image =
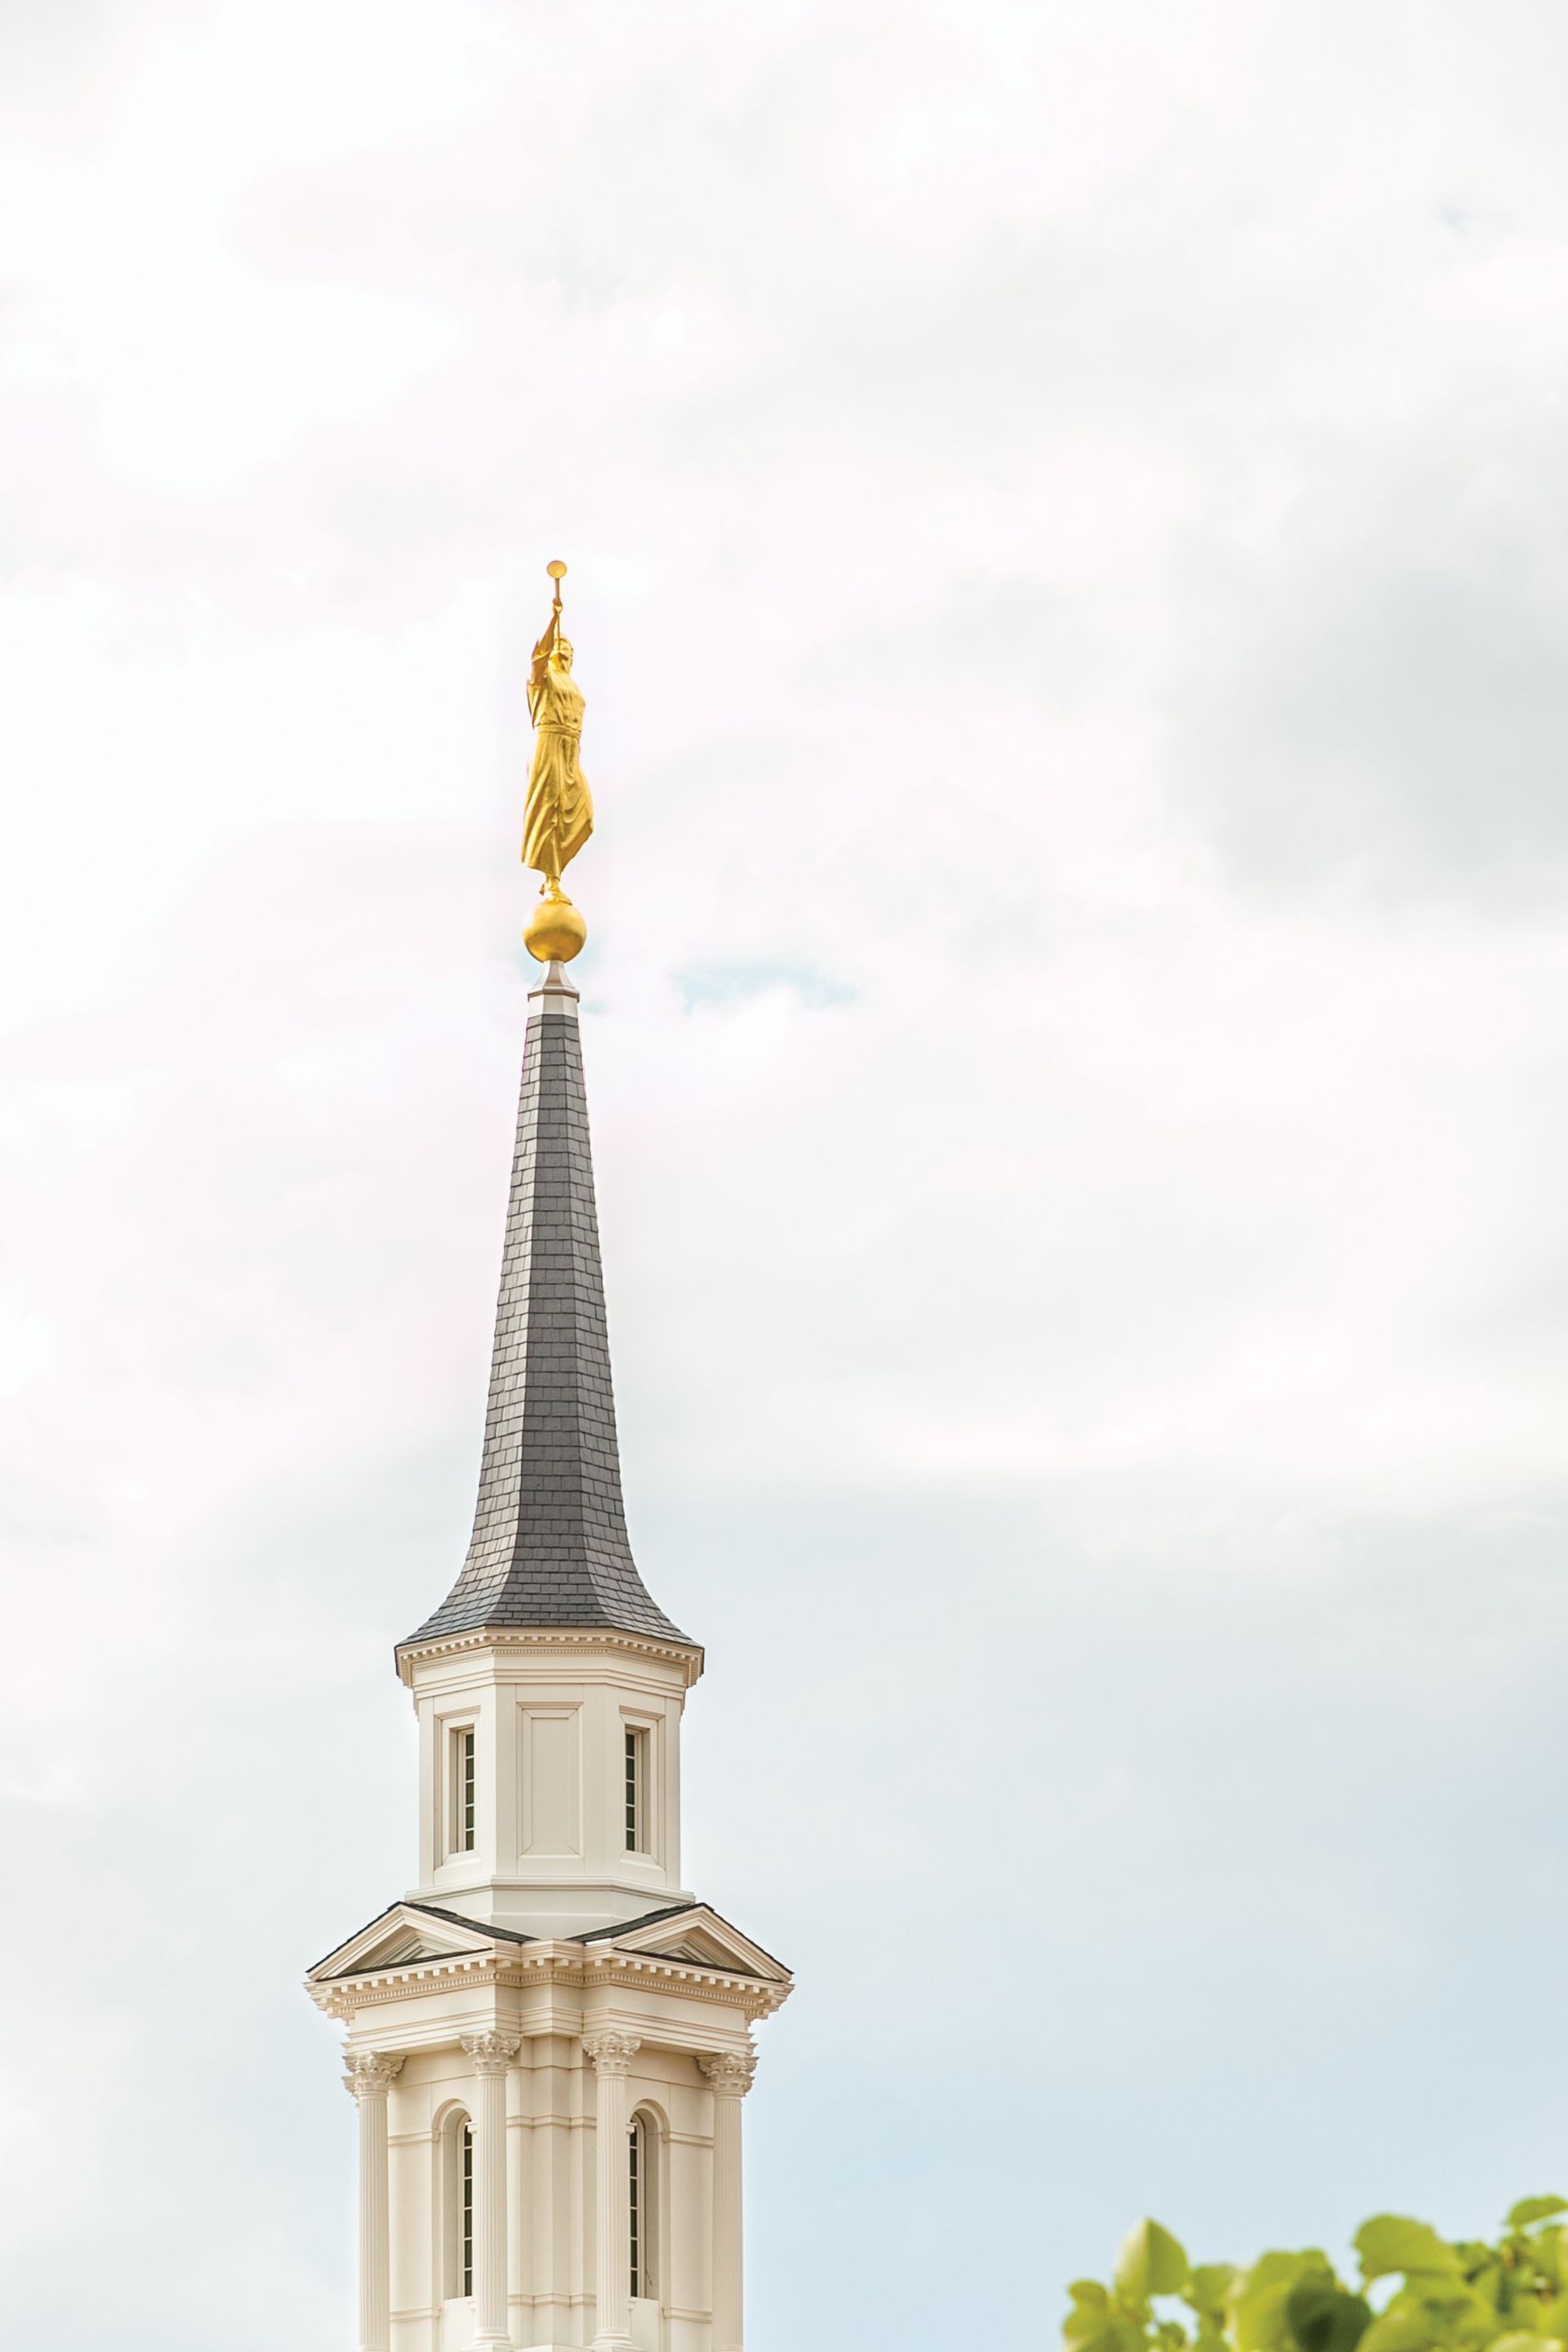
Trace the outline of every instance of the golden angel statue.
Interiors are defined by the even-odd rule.
[[[556,585],[549,625],[534,648],[527,697],[536,733],[525,812],[521,861],[544,877],[541,905],[533,910],[524,937],[539,961],[567,960],[584,944],[585,925],[561,888],[562,871],[585,843],[593,829],[593,803],[579,755],[584,699],[572,675],[574,648],[561,630],[562,599],[560,583],[567,567],[557,560],[547,568]]]

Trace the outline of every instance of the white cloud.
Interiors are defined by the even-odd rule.
[[[1556,2161],[1490,2021],[1544,1995],[1559,1916],[1561,1347],[1562,635],[1560,16],[1527,5],[1501,40],[1468,11],[869,5],[154,5],[0,15],[7,236],[0,266],[0,722],[20,823],[0,877],[6,1735],[0,1755],[16,1924],[0,1947],[4,2277],[16,2326],[76,2347],[344,2341],[348,2115],[298,1972],[405,1882],[412,1790],[389,1650],[455,1570],[471,1496],[521,1016],[521,676],[548,555],[564,554],[602,828],[580,866],[589,1060],[630,1507],[650,1583],[713,1647],[692,1717],[691,1823],[705,1889],[804,1968],[753,2105],[756,2347],[1011,2325],[1149,2205],[1214,2252],[1323,2236],[1391,2199],[1471,2228]],[[912,2235],[897,2119],[932,2096],[987,2162],[938,2168]],[[803,1705],[820,1744],[786,1782],[769,1760]],[[1463,2148],[1421,2085],[1441,2074],[1468,2116]],[[314,1834],[328,1791],[353,1806],[353,1839]]]

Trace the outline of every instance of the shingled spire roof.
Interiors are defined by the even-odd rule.
[[[493,1627],[607,1628],[687,1643],[644,1588],[629,1549],[622,1497],[575,990],[552,964],[531,1001],[478,1501],[468,1559],[450,1594],[411,1641]]]

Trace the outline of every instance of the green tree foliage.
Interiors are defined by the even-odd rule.
[[[1063,2330],[1063,2352],[1568,2352],[1568,2200],[1542,2195],[1516,2203],[1496,2242],[1448,2242],[1423,2221],[1388,2214],[1363,2222],[1353,2242],[1361,2276],[1353,2285],[1341,2280],[1325,2253],[1269,2252],[1244,2269],[1222,2263],[1192,2266],[1181,2243],[1159,2223],[1145,2219],[1124,2240],[1110,2283],[1075,2282]]]

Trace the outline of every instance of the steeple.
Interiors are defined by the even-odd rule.
[[[639,1579],[627,1541],[620,1482],[575,992],[563,972],[587,931],[560,877],[594,827],[579,753],[583,703],[560,623],[563,563],[552,562],[552,616],[535,650],[529,697],[537,733],[524,827],[524,861],[543,877],[523,938],[544,974],[531,992],[478,1503],[468,1558],[446,1601],[396,1652],[419,1729],[418,1883],[309,1971],[310,1997],[348,2027],[346,2079],[360,2109],[360,2352],[742,2352],[742,2104],[756,2065],[751,2029],[788,1998],[790,1971],[681,1885],[680,1735],[686,1696],[703,1670],[702,1652],[660,1612]]]
[[[560,633],[560,565],[552,621],[535,650],[531,692],[537,735],[524,829],[524,856],[544,877],[523,939],[543,971],[531,996],[478,1500],[467,1559],[445,1601],[396,1650],[399,1675],[414,1695],[421,1728],[420,1878],[414,1897],[522,1933],[584,1932],[689,1898],[680,1883],[679,1734],[685,1695],[702,1672],[702,1652],[652,1601],[631,1557],[622,1497],[575,990],[563,968],[584,945],[587,927],[561,886],[561,871],[593,832],[593,808],[579,754],[584,698],[572,676],[572,646]]]
[[[640,1579],[628,1543],[621,1486],[575,989],[554,961],[531,998],[477,1508],[467,1559],[451,1592],[409,1643],[492,1628],[604,1628],[683,1643],[689,1640],[657,1606]]]

